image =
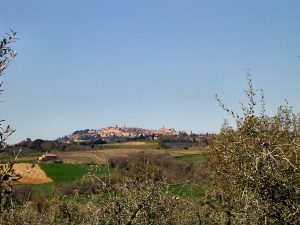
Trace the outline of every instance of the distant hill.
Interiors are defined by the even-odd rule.
[[[124,145],[119,145],[120,142],[129,143],[146,143],[142,148],[159,148],[186,149],[192,147],[200,147],[207,146],[215,136],[214,134],[200,134],[198,135],[194,134],[188,135],[184,132],[175,131],[174,129],[164,128],[156,130],[150,130],[139,128],[127,128],[110,127],[97,130],[88,129],[77,131],[71,134],[57,140],[47,140],[37,139],[33,141],[29,138],[14,145],[9,146],[7,151],[0,154],[0,159],[9,155],[13,155],[21,149],[22,149],[22,156],[30,155],[40,153],[58,151],[66,152],[73,151],[98,150],[106,148],[124,148]],[[131,145],[128,145],[129,148],[141,148],[140,145],[135,146]]]
[[[58,140],[47,140],[37,139],[33,141],[29,138],[9,147],[7,151],[0,155],[13,155],[22,148],[22,155],[27,155],[45,152],[58,151],[78,151],[94,149],[102,149],[106,147],[112,147],[111,144],[123,142],[140,141],[144,141],[147,143],[157,143],[157,148],[188,148],[192,146],[206,146],[213,137],[215,135],[201,134],[198,135],[194,134],[189,135],[185,132],[176,130],[171,128],[162,128],[155,130],[133,127],[130,128],[126,127],[111,126],[106,128],[96,129],[87,129],[74,131],[73,133],[57,139]],[[156,140],[158,141],[151,141]]]
[[[165,137],[167,136],[172,137],[187,136],[187,133],[182,131],[177,131],[172,128],[162,128],[155,130],[141,128],[133,127],[125,127],[111,126],[106,128],[96,129],[91,129],[79,130],[58,139],[58,141],[65,143],[75,143],[92,141],[97,143],[94,144],[102,143],[101,142],[105,143],[110,142],[119,142],[132,140],[151,139],[158,139],[161,137]]]
[[[6,151],[1,155],[13,155],[21,149],[22,149],[22,155],[26,155],[36,153],[48,152],[55,151],[77,151],[82,150],[86,147],[80,145],[63,143],[57,140],[53,141],[47,140],[37,139],[33,141],[32,140],[28,138],[28,139],[14,145],[12,145],[8,147],[8,151]]]

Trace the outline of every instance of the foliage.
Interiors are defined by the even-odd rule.
[[[11,162],[4,164],[0,165],[0,198],[1,212],[11,204],[12,185],[11,183],[21,178],[15,174],[13,170],[13,166],[18,155],[18,153]],[[11,31],[11,32],[7,34],[0,43],[0,75],[3,75],[4,72],[13,58],[16,56],[16,52],[9,45],[15,41],[16,32]],[[0,120],[0,153],[7,151],[7,138],[13,134],[14,130],[10,126],[4,127],[3,124],[4,120]],[[3,92],[2,85],[4,83],[0,83],[0,95]]]
[[[28,155],[34,153],[48,152],[55,151],[67,152],[72,151],[81,151],[91,149],[88,147],[75,144],[70,144],[64,143],[57,141],[51,141],[47,140],[37,139],[33,141],[29,139],[28,139],[16,144],[8,147],[7,155],[8,154],[12,154],[17,150],[21,148],[24,150],[22,155]]]
[[[108,183],[101,180],[96,181],[111,190],[106,198],[99,194],[92,195],[87,202],[83,202],[81,197],[76,194],[66,199],[64,196],[58,195],[51,199],[39,202],[25,202],[24,204],[16,206],[5,214],[2,218],[1,224],[63,224],[128,224],[197,224],[199,221],[197,214],[193,208],[195,207],[194,203],[173,196],[166,192],[166,186],[164,183],[154,182],[151,180],[146,180],[142,181],[126,177],[122,183]]]
[[[252,76],[248,75],[248,90],[245,91],[249,101],[246,105],[241,103],[242,116],[225,107],[222,101],[217,97],[221,107],[236,119],[236,128],[232,128],[228,124],[224,124],[219,135],[216,138],[213,147],[213,156],[212,161],[216,169],[215,192],[209,195],[206,202],[215,218],[227,224],[300,224],[299,185],[299,162],[298,157],[300,141],[299,130],[300,132],[300,116],[293,113],[292,108],[288,104],[279,107],[276,115],[268,117],[265,113],[265,102],[263,92],[254,89],[251,77]],[[257,94],[260,94],[260,113],[256,114],[257,100]]]
[[[158,142],[158,147],[161,149],[187,149],[193,147],[193,146],[202,147],[208,146],[210,138],[212,136],[200,134],[202,135],[190,134],[192,135],[167,136],[163,136],[159,137]]]
[[[202,175],[200,171],[201,166],[192,162],[182,160],[177,160],[173,157],[168,154],[153,154],[139,153],[137,154],[132,154],[126,157],[110,157],[108,161],[109,165],[112,167],[123,169],[122,171],[125,171],[126,175],[131,176],[138,177],[142,178],[146,176],[155,180],[165,181],[175,183],[189,182],[193,181],[197,182],[202,180]]]
[[[168,146],[166,145],[166,141],[162,139],[159,139],[158,142],[158,147],[161,149],[168,149]]]
[[[6,38],[3,39],[0,43],[0,75],[3,75],[5,70],[8,66],[12,59],[16,56],[16,52],[10,47],[10,44],[15,41],[16,32],[11,31],[11,33],[8,33]],[[6,144],[7,138],[15,131],[9,126],[8,125],[5,129],[3,126],[2,127],[4,120],[0,120],[0,125],[1,129],[0,136],[0,152],[1,152],[5,151],[7,147],[7,142]],[[2,86],[3,83],[1,81],[0,86],[0,93],[1,95],[3,91]]]

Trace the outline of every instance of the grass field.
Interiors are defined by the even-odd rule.
[[[146,141],[134,141],[124,142],[112,144],[104,144],[103,147],[105,149],[155,149],[159,148],[158,141],[154,140],[148,140]]]
[[[74,181],[81,178],[90,172],[97,174],[108,173],[112,170],[105,166],[97,167],[81,164],[76,164],[54,163],[41,163],[40,165],[41,169],[45,171],[46,175],[52,179],[54,183],[66,183]]]
[[[193,185],[185,184],[179,184],[175,185],[171,185],[168,189],[168,192],[176,196],[177,196],[190,199],[198,199],[202,197],[203,195],[203,191],[201,187]]]
[[[172,194],[176,196],[177,196],[190,199],[193,200],[197,200],[204,197],[205,196],[205,192],[207,189],[212,187],[212,183],[208,180],[204,180],[200,183],[196,184],[187,184],[189,183],[183,184],[178,184],[170,185],[167,191]]]
[[[173,157],[177,160],[196,162],[200,162],[205,160],[205,153],[198,149],[142,149],[136,148],[130,149],[122,148],[120,149],[109,149],[93,151],[60,152],[57,152],[58,156],[62,159],[64,163],[40,163],[39,165],[46,175],[54,181],[52,182],[41,185],[34,185],[33,189],[36,196],[43,196],[46,192],[49,196],[55,192],[58,183],[70,183],[79,180],[89,173],[98,174],[109,173],[114,170],[106,166],[107,162],[110,157],[125,157],[139,153],[162,155],[167,154]],[[187,184],[170,184],[167,192],[172,195],[193,200],[197,200],[203,196],[205,183],[199,185]],[[89,163],[95,163],[105,165],[103,166],[86,165]],[[140,143],[136,143],[138,146]]]
[[[89,151],[85,151],[63,152],[57,152],[57,155],[66,163],[95,163],[100,164],[107,165],[107,162],[110,157],[126,157],[131,154],[142,153],[149,154],[147,153],[156,154],[168,154],[176,158],[185,160],[185,157],[191,156],[193,158],[187,158],[186,160],[192,160],[196,161],[200,161],[201,156],[202,152],[198,149],[156,149],[126,148],[121,149],[109,149]]]
[[[192,155],[187,155],[174,157],[180,160],[186,161],[190,161],[194,162],[203,161],[204,159],[204,155],[202,154],[190,154]]]
[[[63,152],[57,152],[57,155],[66,163],[73,163],[77,164],[84,163],[89,163],[94,164],[92,163],[107,165],[108,159],[113,156],[116,157],[125,157],[131,154],[138,153],[146,151],[142,149],[105,149],[107,150],[86,151]]]

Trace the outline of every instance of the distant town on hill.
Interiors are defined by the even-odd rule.
[[[111,126],[106,128],[96,129],[90,129],[78,130],[72,133],[56,139],[57,140],[46,140],[40,139],[32,140],[28,138],[16,144],[9,146],[6,154],[13,155],[22,148],[23,154],[28,155],[35,153],[47,152],[51,152],[53,151],[58,152],[81,151],[93,149],[96,150],[100,150],[113,148],[148,149],[187,149],[194,146],[207,146],[214,136],[214,134],[203,133],[201,134],[189,133],[182,131],[178,131],[172,128],[148,129],[133,127],[125,127]],[[138,145],[132,145],[127,143],[135,143]],[[118,145],[124,143],[126,145]]]
[[[121,127],[117,126],[110,126],[105,128],[97,129],[88,129],[75,131],[74,133],[66,135],[58,139],[60,141],[66,143],[77,143],[89,141],[97,141],[102,142],[100,141],[111,142],[131,140],[148,139],[156,140],[162,137],[168,136],[171,137],[188,136],[187,132],[182,131],[178,131],[172,128],[165,128],[165,127],[158,129],[154,130],[134,127]]]

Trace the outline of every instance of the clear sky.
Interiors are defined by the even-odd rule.
[[[1,97],[0,116],[17,130],[10,140],[12,144],[28,137],[32,138],[53,139],[76,130],[88,128],[99,128],[116,124],[131,127],[135,126],[155,129],[163,126],[193,132],[217,132],[227,115],[218,107],[213,95],[218,93],[230,107],[237,110],[245,87],[245,72],[250,68],[256,85],[264,88],[267,101],[267,108],[271,115],[286,97],[297,113],[300,111],[300,57],[300,0],[236,0],[232,1],[170,0],[11,0],[0,0],[1,5],[0,20],[0,34],[8,32],[10,28],[18,32],[18,41],[12,45],[19,54],[6,71],[3,77],[5,91]]]

